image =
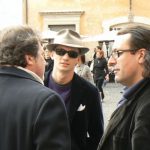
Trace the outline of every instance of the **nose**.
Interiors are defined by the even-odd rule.
[[[67,59],[70,58],[68,54],[69,53],[65,53],[63,57],[63,58]]]
[[[117,62],[116,63],[116,59],[114,59],[111,55],[108,61],[108,67],[114,66]]]

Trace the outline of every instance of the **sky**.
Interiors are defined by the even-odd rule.
[[[2,29],[4,27],[11,25],[22,24],[22,0],[0,0],[0,29]]]

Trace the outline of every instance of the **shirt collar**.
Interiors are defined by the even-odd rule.
[[[126,99],[128,99],[133,93],[139,89],[140,85],[142,85],[144,83],[145,79],[143,79],[141,80],[135,84],[128,88],[126,86],[124,89],[123,97]]]
[[[17,67],[17,68],[25,71],[34,77],[34,79],[44,85],[43,81],[38,75],[31,71],[22,67],[18,66]]]

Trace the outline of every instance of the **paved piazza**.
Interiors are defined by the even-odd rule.
[[[103,87],[104,93],[105,95],[104,102],[102,103],[104,115],[104,122],[105,128],[108,123],[108,121],[111,115],[116,108],[117,102],[120,100],[121,96],[121,92],[123,88],[123,86],[117,83],[107,83],[105,87]]]

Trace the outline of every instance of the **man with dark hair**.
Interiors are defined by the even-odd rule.
[[[45,66],[44,51],[41,45],[41,41],[37,33],[31,28],[27,26],[16,26],[12,27],[3,29],[0,35],[0,150],[70,150],[70,134],[68,120],[64,104],[58,94],[51,90],[47,88],[43,85],[43,79],[45,70]]]
[[[112,115],[109,121],[108,125],[101,141],[99,145],[98,150],[149,150],[150,148],[150,88],[150,29],[143,26],[131,26],[119,31],[116,37],[114,42],[112,54],[109,60],[108,64],[112,67],[115,74],[115,80],[120,83],[126,87],[122,97],[118,104],[117,108]]]
[[[60,30],[55,37],[53,44],[48,44],[47,47],[48,49],[52,50],[52,58],[54,62],[53,70],[48,72],[45,77],[45,85],[59,93],[63,99],[66,106],[70,123],[71,135],[71,150],[96,150],[99,142],[103,133],[103,115],[101,105],[100,96],[98,91],[96,87],[89,82],[85,80],[74,72],[75,66],[78,62],[79,57],[85,54],[89,49],[84,46],[81,39],[80,35],[76,32],[68,29]]]

